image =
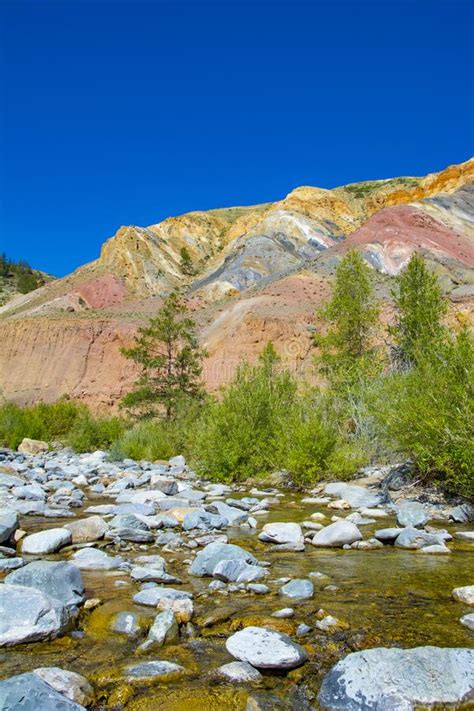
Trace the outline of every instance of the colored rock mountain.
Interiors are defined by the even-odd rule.
[[[337,263],[348,248],[358,248],[376,272],[377,292],[389,311],[390,280],[401,270],[415,250],[424,254],[451,301],[452,316],[469,317],[474,299],[474,159],[422,178],[407,177],[352,184],[330,190],[299,186],[280,201],[259,205],[188,213],[148,227],[125,226],[104,243],[99,258],[62,279],[52,281],[30,293],[19,295],[0,307],[0,387],[4,397],[24,404],[40,398],[53,401],[66,393],[95,405],[116,403],[136,376],[132,366],[120,356],[120,347],[130,343],[138,325],[155,312],[164,297],[172,288],[180,288],[185,294],[209,354],[203,373],[210,389],[230,380],[240,359],[255,357],[269,338],[273,340],[284,361],[301,373],[310,367],[311,336],[315,309],[328,296]]]

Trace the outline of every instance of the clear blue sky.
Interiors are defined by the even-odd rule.
[[[168,216],[196,209],[276,200],[301,183],[327,187],[354,181],[430,172],[467,159],[473,152],[473,4],[472,0],[358,0],[174,2],[155,0],[60,0],[0,0],[1,41],[0,250],[59,276],[98,256],[101,243],[123,224],[151,225]]]

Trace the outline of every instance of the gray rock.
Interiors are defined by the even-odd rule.
[[[87,706],[92,703],[94,695],[93,689],[86,678],[74,672],[69,671],[56,667],[42,667],[34,670],[34,673],[58,692],[77,704]]]
[[[17,557],[12,557],[8,558],[0,558],[0,572],[5,572],[9,571],[16,570],[24,566],[26,563],[23,558]]]
[[[248,519],[248,513],[236,507],[229,506],[223,502],[217,501],[209,505],[207,509],[218,514],[223,518],[225,518],[230,526],[238,525],[244,522]]]
[[[123,672],[123,676],[128,682],[141,681],[147,679],[152,679],[156,678],[184,672],[184,668],[176,663],[165,661],[148,661],[126,667]]]
[[[35,588],[5,584],[0,584],[0,646],[10,646],[23,643],[46,640],[53,638],[67,629],[70,619],[67,609],[60,601]]]
[[[103,538],[109,527],[107,523],[101,517],[96,515],[97,516],[91,516],[65,525],[64,527],[71,532],[73,544],[74,543],[94,542]]]
[[[270,588],[267,586],[263,584],[253,583],[249,583],[246,587],[247,591],[253,592],[257,594],[266,594],[270,592]]]
[[[456,532],[453,537],[457,540],[470,542],[474,542],[474,531],[467,531],[463,532]]]
[[[146,641],[139,647],[139,651],[147,651],[154,647],[160,647],[165,644],[177,640],[179,633],[178,624],[175,616],[172,610],[168,609],[158,614],[155,619],[149,631]]]
[[[295,612],[293,608],[287,607],[288,608],[283,608],[272,613],[272,617],[284,619],[290,618],[294,616]]]
[[[203,530],[220,529],[225,527],[229,524],[227,519],[218,514],[213,514],[204,510],[198,510],[185,515],[182,525],[183,530],[189,530],[198,529]]]
[[[209,544],[201,551],[197,555],[190,568],[189,572],[193,575],[201,577],[207,575],[212,576],[215,568],[222,560],[242,560],[252,565],[256,565],[257,561],[253,555],[236,545],[216,542]]]
[[[178,487],[177,483],[174,479],[165,476],[161,474],[152,474],[150,482],[151,486],[156,489],[167,495],[175,495],[178,491]]]
[[[421,503],[408,501],[403,503],[398,507],[397,516],[397,523],[403,527],[412,527],[416,528],[424,526],[430,518]]]
[[[69,561],[82,570],[114,570],[119,568],[123,564],[123,560],[120,556],[115,557],[109,556],[104,552],[95,548],[83,548],[74,553]]]
[[[232,662],[221,666],[215,671],[218,675],[223,677],[232,682],[237,683],[251,682],[260,680],[262,677],[261,673],[250,664],[246,662]]]
[[[56,690],[36,673],[23,673],[0,682],[0,710],[5,711],[37,711],[85,711],[85,707],[72,701]]]
[[[328,711],[369,711],[396,710],[411,711],[416,706],[428,707],[458,704],[471,699],[474,691],[474,650],[457,648],[419,647],[414,649],[376,648],[350,654],[334,666],[330,672],[324,677],[318,699],[321,709]]]
[[[336,482],[325,485],[324,492],[333,497],[345,500],[349,503],[352,508],[368,508],[376,506],[382,502],[383,497],[380,493],[371,491],[364,487]]]
[[[35,501],[44,501],[46,498],[46,494],[44,490],[38,484],[32,483],[32,484],[16,487],[13,488],[12,492],[15,497],[19,499],[23,499]]]
[[[456,588],[452,591],[452,597],[459,602],[461,602],[467,605],[474,605],[474,585],[465,586]]]
[[[15,510],[5,509],[0,509],[0,545],[9,542],[12,536],[19,526],[18,514]]]
[[[135,638],[140,636],[142,631],[142,627],[140,623],[140,617],[135,611],[121,611],[114,616],[111,621],[110,626],[111,631],[117,634],[121,634],[131,638]]]
[[[430,534],[424,531],[411,527],[403,529],[395,541],[395,546],[398,547],[410,549],[419,549],[426,546],[441,545],[445,544],[442,536],[438,536],[434,534]]]
[[[312,581],[305,579],[294,579],[289,582],[280,588],[280,594],[288,598],[297,600],[300,599],[308,599],[312,597],[314,593],[314,587]]]
[[[172,588],[163,588],[158,586],[141,590],[141,591],[134,595],[133,600],[135,603],[147,606],[156,607],[162,599],[170,599],[175,600],[188,599],[192,597],[192,594],[188,592],[179,590]]]
[[[274,523],[264,524],[262,531],[259,535],[259,540],[269,543],[294,546],[298,550],[304,550],[304,539],[302,530],[300,525],[296,523],[276,522]]]
[[[468,523],[474,520],[474,506],[466,503],[456,507],[452,509],[450,514],[450,518],[454,521],[458,523]]]
[[[266,570],[260,566],[248,564],[243,559],[232,559],[230,560],[221,560],[215,567],[213,571],[213,577],[224,582],[234,582],[241,583],[250,582],[264,578],[266,574]]]
[[[64,528],[54,528],[32,534],[23,539],[21,549],[24,554],[44,554],[53,553],[59,550],[63,547],[71,543],[72,537],[71,532]]]
[[[324,528],[316,533],[311,542],[314,546],[321,547],[341,547],[345,545],[350,545],[356,541],[362,540],[362,535],[356,525],[346,520],[340,520]]]
[[[255,668],[292,669],[307,661],[307,653],[301,646],[294,643],[288,635],[276,632],[267,628],[250,626],[243,629],[228,638],[226,642],[227,651],[240,661],[248,662]]]
[[[391,528],[387,528],[381,529],[376,531],[374,535],[376,539],[384,543],[394,543],[398,536],[403,532],[404,528],[393,527],[389,527]]]
[[[474,613],[470,613],[460,618],[460,623],[465,626],[469,629],[474,631]]]
[[[56,562],[43,560],[33,562],[11,573],[6,577],[5,582],[11,585],[18,585],[35,588],[59,600],[70,610],[85,601],[85,593],[81,573],[77,567],[66,561]]]

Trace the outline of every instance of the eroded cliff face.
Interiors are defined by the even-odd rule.
[[[114,405],[127,390],[136,375],[133,366],[120,355],[120,346],[130,344],[136,330],[159,306],[164,295],[174,288],[182,289],[197,321],[201,339],[210,354],[203,373],[209,389],[231,380],[240,359],[254,359],[268,340],[272,340],[283,359],[298,374],[310,375],[312,334],[316,326],[314,311],[327,297],[336,267],[345,249],[357,247],[378,274],[377,287],[382,304],[388,302],[391,278],[404,266],[414,251],[422,251],[437,274],[452,303],[452,319],[460,312],[464,320],[472,313],[474,284],[474,160],[422,178],[402,178],[355,184],[329,190],[310,187],[295,188],[284,200],[259,206],[189,213],[149,227],[123,227],[104,245],[99,259],[28,295],[17,297],[0,309],[0,386],[3,397],[23,403],[44,399],[52,401],[66,394],[98,407]],[[182,270],[182,247],[191,257],[192,269]]]

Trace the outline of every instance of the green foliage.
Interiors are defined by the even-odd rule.
[[[195,268],[190,254],[188,249],[184,245],[180,250],[180,268],[183,274],[187,275],[192,276],[196,274],[196,268]]]
[[[127,424],[125,420],[117,416],[99,416],[95,417],[86,409],[76,421],[71,429],[67,434],[64,442],[78,452],[87,452],[94,451],[98,449],[107,450],[122,436],[126,429]]]
[[[3,252],[0,256],[0,277],[7,278],[11,277],[16,283],[16,288],[19,292],[24,294],[34,290],[46,282],[40,272],[34,271],[26,261],[20,261],[16,262],[8,258]]]
[[[41,284],[36,275],[32,272],[25,272],[20,273],[17,278],[17,289],[20,293],[25,294],[30,292],[38,288]]]
[[[201,419],[196,436],[193,459],[200,473],[213,479],[230,481],[274,470],[279,466],[280,434],[283,423],[296,397],[296,382],[287,370],[279,371],[279,359],[272,344],[268,343],[257,364],[252,366],[246,363],[239,366],[235,379],[222,393],[222,400],[210,402]]]
[[[85,406],[68,401],[62,400],[52,404],[40,403],[33,406],[23,408],[10,403],[0,406],[0,445],[16,449],[24,437],[50,442],[64,439],[87,411]]]
[[[395,349],[395,356],[397,364],[403,367],[408,367],[417,363],[420,357],[442,344],[446,334],[442,319],[447,311],[447,303],[443,296],[435,274],[429,272],[422,256],[414,253],[406,268],[396,279],[396,288],[392,293],[397,311],[396,323],[388,329],[393,338]]]
[[[412,457],[418,469],[426,478],[440,482],[448,490],[474,497],[474,349],[472,337],[464,328],[456,337],[451,337],[433,354],[417,355],[417,365],[406,373],[394,373],[385,379],[378,405],[378,415],[383,434],[389,443],[393,445],[403,454]]]
[[[163,416],[168,420],[173,419],[182,400],[203,399],[203,388],[200,378],[202,370],[202,360],[206,355],[204,350],[200,349],[193,320],[187,316],[186,306],[174,291],[166,300],[157,316],[151,319],[148,325],[140,328],[134,346],[122,349],[122,353],[141,367],[141,373],[133,390],[123,398],[121,405],[140,417],[150,417]]]
[[[337,267],[335,283],[331,300],[319,313],[329,324],[328,333],[317,336],[316,343],[321,349],[319,365],[321,371],[335,387],[347,388],[363,378],[372,376],[378,367],[378,359],[373,340],[375,328],[378,320],[378,310],[375,304],[371,279],[371,271],[357,250],[352,250],[347,252]]]

